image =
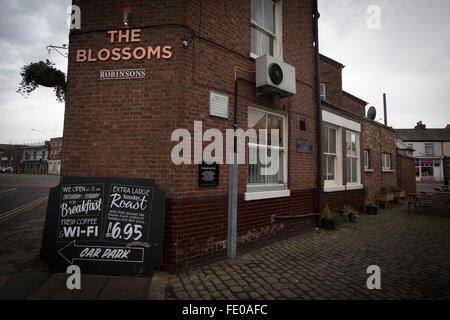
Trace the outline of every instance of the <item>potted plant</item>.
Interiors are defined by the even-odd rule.
[[[363,187],[364,199],[364,204],[366,208],[365,212],[367,213],[368,212],[372,210],[372,206],[373,204],[368,202],[369,198],[369,189],[367,185],[365,183]]]
[[[370,203],[366,205],[366,214],[372,215],[376,215],[377,213],[377,209],[378,209],[377,205],[373,203]]]
[[[355,223],[359,214],[357,210],[349,206],[345,206],[344,208],[343,215],[343,219],[351,223]]]
[[[392,192],[390,187],[386,186],[382,186],[380,189],[380,190],[376,195],[376,201],[379,203],[383,203],[384,207],[386,208],[389,203],[389,202],[394,200],[394,196]]]
[[[328,205],[325,205],[324,209],[322,213],[322,220],[321,218],[322,224],[322,228],[329,230],[334,229],[335,227],[335,222],[333,219],[333,217]]]
[[[396,186],[392,186],[391,189],[393,193],[394,197],[395,200],[404,199],[405,197],[405,191],[402,189]]]
[[[65,100],[66,81],[64,72],[54,68],[54,64],[47,59],[46,61],[40,61],[35,63],[31,63],[23,67],[21,72],[22,80],[18,89],[17,92],[25,96],[27,96],[39,86],[53,87],[56,95],[57,101],[62,102]]]

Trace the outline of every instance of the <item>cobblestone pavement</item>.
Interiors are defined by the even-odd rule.
[[[0,224],[0,299],[196,299],[403,299],[450,299],[450,213],[429,213],[420,215],[398,207],[390,210],[383,210],[376,216],[361,215],[357,224],[349,224],[334,231],[310,231],[289,239],[240,255],[233,261],[223,261],[191,269],[178,275],[156,272],[152,278],[135,278],[82,275],[82,290],[69,292],[65,285],[67,274],[49,274],[46,263],[39,256],[46,204],[42,204]],[[367,267],[374,264],[381,268],[381,290],[367,290]]]
[[[450,213],[420,215],[414,212],[408,213],[405,209],[397,207],[389,210],[381,210],[376,216],[360,215],[358,223],[346,225],[334,231],[311,231],[240,256],[232,261],[223,261],[193,269],[178,275],[170,275],[165,294],[166,299],[371,299],[450,299]],[[366,273],[369,265],[378,265],[381,269],[381,290],[368,290],[366,284],[367,279],[370,275]]]

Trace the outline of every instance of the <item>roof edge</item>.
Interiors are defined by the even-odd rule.
[[[345,65],[324,55],[319,53],[320,59],[332,65],[333,65],[338,68],[342,69],[346,66]]]

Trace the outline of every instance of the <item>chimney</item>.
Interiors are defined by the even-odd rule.
[[[447,124],[446,128],[444,129],[450,129],[450,124]]]
[[[426,125],[421,123],[423,122],[421,121],[419,121],[416,126],[415,129],[424,130],[426,129]]]

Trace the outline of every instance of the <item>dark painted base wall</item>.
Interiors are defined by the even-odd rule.
[[[166,211],[164,251],[164,269],[171,271],[177,271],[190,266],[210,262],[226,256],[227,250],[228,195],[183,198],[177,199],[169,197],[166,201]],[[303,231],[316,226],[316,217],[312,216],[289,219],[275,219],[275,216],[294,216],[308,214],[317,212],[317,192],[314,188],[304,190],[291,190],[291,197],[253,201],[244,201],[244,194],[239,195],[238,199],[237,246],[238,253],[254,247],[259,246],[296,235]]]
[[[359,213],[364,213],[364,193],[362,189],[358,190],[354,190],[344,191],[337,192],[323,193],[323,207],[327,204],[332,212],[337,213],[341,213],[345,206],[350,206],[358,210]]]

